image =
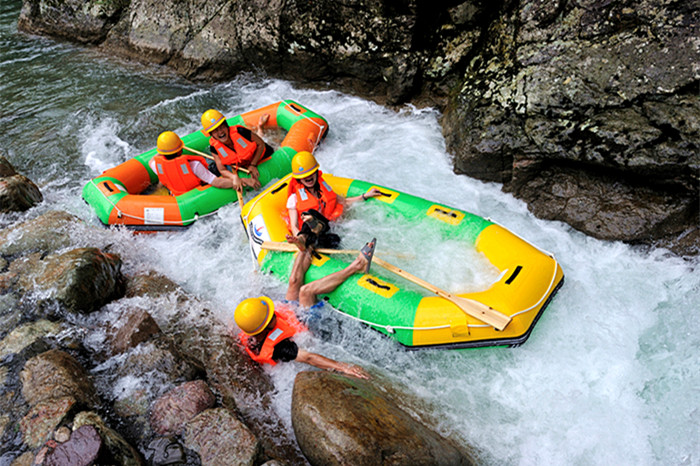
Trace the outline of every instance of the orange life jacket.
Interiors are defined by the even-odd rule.
[[[161,183],[167,187],[174,196],[180,195],[203,184],[202,180],[193,173],[189,165],[190,160],[200,162],[206,167],[205,158],[191,155],[181,155],[173,159],[167,159],[162,155],[159,154],[154,157],[156,168],[156,173]]]
[[[330,221],[336,220],[343,213],[343,205],[337,201],[337,196],[323,178],[321,170],[318,170],[318,181],[321,195],[320,199],[311,194],[297,179],[291,177],[288,189],[288,196],[295,193],[297,201],[296,207],[298,218],[298,226],[302,224],[301,214],[311,209],[315,209]]]
[[[252,162],[258,145],[253,141],[247,139],[240,135],[237,129],[242,127],[237,125],[229,127],[229,135],[234,146],[234,150],[222,143],[214,137],[210,138],[210,143],[216,150],[221,160],[224,165],[239,165],[246,167]]]
[[[282,341],[292,337],[297,334],[308,329],[297,319],[293,310],[283,305],[277,305],[275,308],[276,322],[275,326],[266,334],[262,347],[257,355],[249,348],[248,343],[251,337],[243,332],[241,334],[241,341],[246,351],[254,361],[262,364],[267,363],[274,366],[276,363],[272,358],[275,346]]]

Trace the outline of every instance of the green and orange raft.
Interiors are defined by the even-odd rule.
[[[198,219],[211,214],[223,206],[237,201],[235,190],[217,188],[207,185],[196,188],[179,196],[173,196],[152,189],[159,179],[149,166],[149,162],[156,154],[157,149],[153,148],[117,166],[107,170],[84,185],[82,197],[95,211],[101,222],[106,225],[123,225],[133,230],[156,231],[178,229],[189,226]],[[278,148],[270,158],[258,166],[262,186],[273,180],[284,176],[291,171],[291,160],[298,151],[312,151],[327,133],[328,123],[324,118],[301,104],[289,99],[226,119],[229,125],[243,125],[250,127],[258,124],[261,114],[270,115],[264,128],[277,128],[288,132]],[[193,153],[200,152],[209,153],[209,138],[200,131],[196,131],[181,138],[185,145]],[[242,172],[238,172],[241,177],[249,176]]]

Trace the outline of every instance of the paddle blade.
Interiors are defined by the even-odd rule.
[[[444,297],[452,302],[467,314],[479,320],[492,326],[498,330],[503,330],[511,320],[511,317],[496,310],[480,302],[452,295],[444,296]]]

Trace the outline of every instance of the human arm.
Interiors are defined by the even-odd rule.
[[[242,189],[242,183],[240,177],[236,174],[232,173],[225,169],[219,173],[223,176],[216,177],[213,173],[212,174],[204,164],[197,162],[191,162],[190,166],[194,174],[204,182],[218,188],[226,189],[230,189],[232,188],[237,190]]]
[[[289,224],[292,236],[296,236],[300,232],[300,227],[298,223],[298,213],[296,207],[296,195],[292,193],[288,198],[286,206],[288,211],[289,220]]]
[[[259,172],[257,166],[260,162],[264,154],[266,149],[266,145],[262,138],[257,134],[251,131],[251,140],[256,143],[256,151],[250,164],[248,167],[251,176],[257,180],[259,177]]]
[[[358,366],[352,364],[340,362],[327,358],[318,354],[299,349],[297,354],[296,361],[308,364],[324,370],[329,370],[364,379],[369,379],[370,375],[365,370]]]
[[[383,194],[377,188],[373,188],[359,196],[357,196],[346,198],[342,196],[337,194],[337,198],[339,203],[343,204],[344,208],[360,200],[365,201],[370,198],[378,197]]]

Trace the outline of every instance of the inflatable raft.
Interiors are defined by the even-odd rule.
[[[400,215],[435,228],[436,237],[463,242],[465,248],[472,248],[484,255],[500,272],[498,279],[485,290],[468,293],[450,294],[400,269],[394,267],[382,260],[382,237],[378,238],[378,248],[369,274],[355,274],[330,294],[323,296],[334,308],[411,348],[463,348],[493,346],[517,346],[526,341],[543,311],[563,282],[564,275],[561,267],[552,255],[542,251],[500,226],[484,218],[450,207],[370,183],[324,174],[324,178],[338,194],[348,197],[357,196],[374,187],[379,189],[384,195],[367,201],[386,209],[387,216]],[[241,216],[249,238],[253,255],[261,270],[287,281],[295,253],[272,251],[265,242],[283,242],[288,229],[280,214],[286,205],[288,176],[263,191],[244,206]],[[306,277],[307,283],[343,268],[353,256],[320,254],[320,259],[314,259]],[[411,281],[421,287],[412,286]]]
[[[84,185],[82,197],[95,211],[101,222],[106,225],[124,225],[133,230],[156,231],[177,229],[189,226],[198,219],[211,214],[224,205],[238,201],[233,189],[221,189],[210,186],[201,186],[179,196],[172,196],[152,189],[159,177],[149,168],[149,161],[157,154],[154,148],[108,170]],[[264,127],[286,130],[286,135],[280,146],[269,159],[258,166],[262,186],[273,180],[282,177],[291,171],[291,160],[298,151],[313,151],[328,131],[327,121],[321,116],[300,104],[290,100],[285,100],[243,114],[228,118],[229,125],[243,125],[250,127],[257,125],[261,115],[268,114],[269,118]],[[181,137],[186,147],[185,153],[209,152],[209,138],[199,131]],[[245,177],[249,175],[239,171],[239,175]]]

